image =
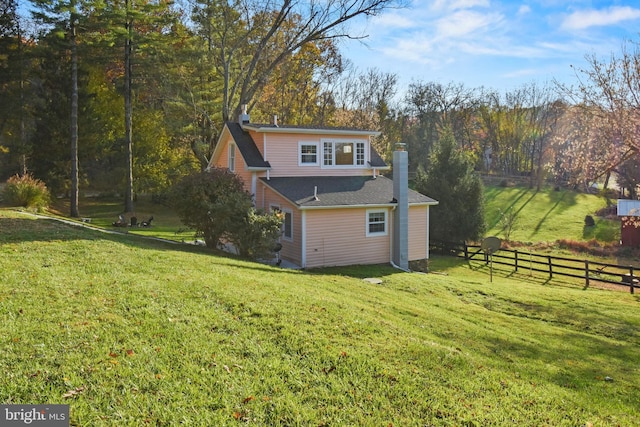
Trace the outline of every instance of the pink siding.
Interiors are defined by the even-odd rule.
[[[291,203],[279,195],[268,189],[264,193],[264,209],[267,210],[273,205],[278,205],[282,210],[287,209],[291,211],[292,215],[292,240],[287,240],[281,237],[282,249],[279,255],[284,259],[286,259],[300,266],[302,260],[301,255],[302,229],[301,212],[294,207]],[[262,194],[262,189],[258,192]],[[258,187],[264,187],[262,184]]]
[[[292,176],[358,176],[371,174],[371,170],[367,166],[366,161],[364,167],[350,167],[342,168],[322,167],[322,141],[326,139],[337,140],[344,140],[356,142],[365,142],[367,149],[367,156],[365,160],[369,160],[368,153],[369,142],[368,138],[334,135],[328,136],[300,134],[260,134],[252,133],[255,142],[264,157],[263,146],[263,139],[266,135],[267,144],[266,159],[272,166],[271,177]],[[318,143],[318,166],[298,166],[299,142],[312,143]]]
[[[364,264],[388,263],[390,259],[390,232],[386,236],[366,237],[366,209],[352,208],[354,209],[334,209],[310,210],[306,211],[306,230],[307,234],[306,245],[307,256],[306,261],[306,267],[310,268],[324,266],[334,266]]]
[[[235,167],[235,173],[243,180],[245,189],[251,192],[251,187],[252,173],[248,170],[243,158],[237,147],[236,146]],[[219,141],[220,144],[223,144],[216,158],[211,161],[213,165],[220,168],[229,168],[229,145],[232,140],[229,134],[229,136],[223,140]]]
[[[428,253],[427,249],[428,225],[427,219],[428,211],[428,206],[409,207],[409,235],[408,241],[409,259],[410,261],[419,260],[427,258]]]

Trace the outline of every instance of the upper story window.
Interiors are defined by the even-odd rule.
[[[325,141],[323,144],[323,166],[327,167],[338,166],[365,166],[365,142],[339,141]]]
[[[231,143],[230,142],[228,149],[228,168],[231,172],[235,172],[236,149],[236,148],[235,144]]]
[[[318,143],[299,142],[299,156],[298,160],[299,166],[319,166],[318,151]]]

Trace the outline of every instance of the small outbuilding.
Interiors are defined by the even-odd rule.
[[[633,200],[619,199],[617,203],[617,214],[621,221],[621,245],[629,247],[640,247],[640,200]]]

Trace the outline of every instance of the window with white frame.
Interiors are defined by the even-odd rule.
[[[234,143],[230,143],[228,149],[228,168],[231,172],[235,172],[236,147]]]
[[[377,236],[386,235],[388,230],[387,219],[387,210],[381,209],[377,209],[373,210],[367,210],[367,229],[366,236]]]
[[[293,230],[292,215],[292,211],[288,209],[282,209],[276,205],[271,205],[271,210],[274,212],[280,213],[282,216],[281,232],[281,236],[284,240],[291,241],[293,240]]]
[[[323,141],[323,167],[365,166],[365,142],[341,141]]]
[[[282,236],[285,240],[289,240],[289,241],[293,240],[293,232],[292,215],[292,211],[284,208],[283,212],[284,216],[282,228]]]
[[[298,160],[299,166],[315,166],[319,165],[318,152],[318,143],[299,142],[299,155]]]

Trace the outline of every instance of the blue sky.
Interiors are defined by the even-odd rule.
[[[413,81],[449,83],[462,83],[468,87],[484,86],[502,91],[509,90],[530,82],[544,83],[555,79],[565,83],[576,82],[575,73],[571,66],[586,67],[585,55],[594,54],[603,59],[609,59],[612,53],[619,53],[625,40],[640,42],[640,0],[617,1],[549,0],[516,1],[500,0],[406,0],[410,3],[405,8],[389,10],[365,23],[350,26],[352,31],[368,34],[364,42],[350,41],[343,44],[343,54],[360,70],[371,68],[398,74],[402,88]]]

